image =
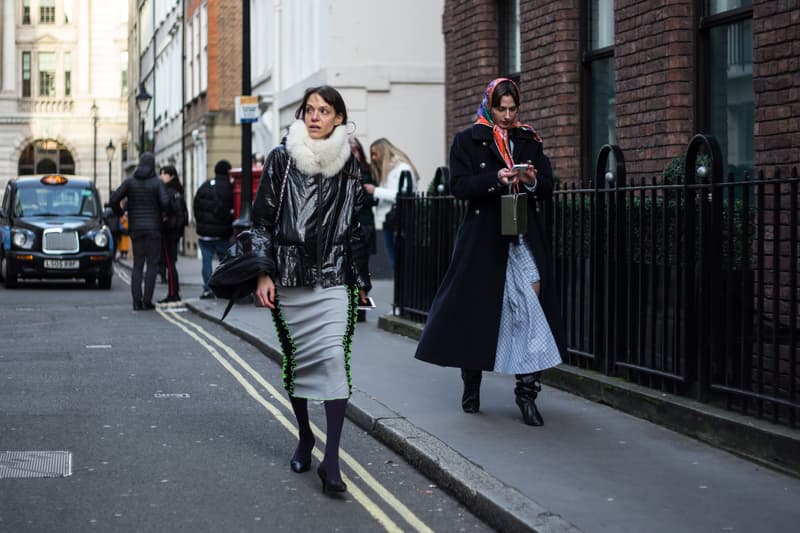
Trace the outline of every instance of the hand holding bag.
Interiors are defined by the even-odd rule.
[[[234,242],[220,263],[213,272],[208,283],[209,289],[218,297],[230,300],[223,313],[221,320],[225,319],[236,300],[252,294],[256,289],[258,280],[262,273],[270,271],[273,261],[267,254],[266,250],[258,249],[258,241],[254,240],[255,232],[246,229],[237,235]],[[275,225],[279,222],[284,193],[291,163],[289,158],[285,171],[275,218]]]
[[[518,182],[513,184],[509,184],[509,193],[501,196],[501,235],[509,236],[526,235],[528,223],[527,217],[528,213],[528,195],[524,192],[518,192],[519,187]]]

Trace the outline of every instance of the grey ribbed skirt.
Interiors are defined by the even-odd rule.
[[[278,286],[277,291],[277,305],[273,313],[276,328],[283,350],[283,374],[284,386],[291,397],[319,400],[328,400],[350,398],[351,390],[349,356],[355,324],[355,300],[353,291],[344,286],[325,288],[319,287],[288,287]]]

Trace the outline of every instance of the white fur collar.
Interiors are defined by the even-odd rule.
[[[299,170],[307,175],[314,175],[321,174],[325,177],[331,177],[340,172],[350,157],[351,152],[347,137],[346,127],[342,125],[335,127],[331,135],[325,139],[313,139],[308,135],[306,127],[302,120],[297,120],[290,126],[286,141],[286,148]]]

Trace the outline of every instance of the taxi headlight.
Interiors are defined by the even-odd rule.
[[[94,236],[94,242],[96,246],[100,248],[104,248],[108,245],[109,239],[107,235],[104,231],[98,231]]]
[[[13,230],[12,240],[14,245],[20,248],[27,249],[32,249],[34,242],[34,237],[33,233],[27,230],[17,229]]]

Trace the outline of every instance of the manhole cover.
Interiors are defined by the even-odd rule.
[[[70,452],[64,451],[0,451],[0,479],[9,478],[63,477],[71,475],[72,458]]]

